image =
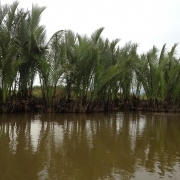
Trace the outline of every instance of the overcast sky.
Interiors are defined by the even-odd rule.
[[[116,38],[121,38],[119,45],[122,46],[129,41],[135,42],[139,44],[138,52],[141,53],[149,51],[155,44],[159,50],[160,50],[165,42],[167,45],[167,49],[170,50],[174,43],[179,43],[177,49],[177,56],[180,57],[180,0],[63,0],[21,0],[19,6],[25,8],[31,9],[32,3],[36,3],[40,6],[46,6],[46,10],[42,13],[41,24],[45,25],[47,29],[47,33],[48,39],[56,31],[64,29],[70,29],[81,34],[86,34],[89,36],[97,29],[101,27],[106,27],[102,34],[103,37],[112,40]],[[11,4],[14,0],[1,0],[2,5],[6,3]]]

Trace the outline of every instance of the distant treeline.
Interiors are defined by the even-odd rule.
[[[42,95],[40,104],[46,109],[52,109],[55,98],[58,107],[59,98],[63,101],[66,110],[68,106],[65,104],[75,102],[73,106],[75,112],[89,111],[87,109],[91,107],[91,111],[95,110],[92,107],[100,103],[103,110],[116,109],[121,108],[126,109],[137,109],[137,102],[142,101],[142,90],[144,93],[144,97],[149,110],[155,110],[160,106],[159,110],[164,111],[168,109],[167,107],[176,108],[179,112],[180,88],[180,60],[175,55],[176,43],[170,51],[166,51],[166,45],[163,46],[160,52],[155,46],[148,52],[141,55],[137,54],[138,44],[129,42],[121,48],[118,44],[119,38],[111,41],[108,38],[104,39],[101,35],[104,29],[103,27],[98,29],[90,36],[76,34],[70,30],[62,30],[55,32],[47,42],[46,37],[46,27],[40,24],[40,17],[45,8],[32,5],[32,10],[26,10],[22,8],[18,8],[18,2],[15,1],[12,5],[0,5],[0,93],[1,111],[6,111],[9,103],[16,101],[25,101],[33,98],[33,84],[36,76],[39,75]],[[57,86],[61,85],[62,89],[61,98],[57,96]],[[133,100],[136,102],[134,106]],[[84,111],[82,107],[86,107]],[[33,100],[36,105],[36,100]]]

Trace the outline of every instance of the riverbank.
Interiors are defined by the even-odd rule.
[[[118,99],[110,101],[106,101],[98,100],[90,101],[74,100],[76,99],[65,100],[65,98],[53,98],[51,102],[49,103],[42,98],[32,97],[29,98],[21,99],[16,98],[10,99],[5,103],[0,102],[0,112],[3,113],[29,112],[40,112],[61,113],[83,113],[96,112],[117,111],[125,111],[129,110],[138,111],[162,112],[180,112],[180,108],[179,104],[174,104],[170,102],[157,102],[159,101],[152,102],[145,100],[141,100],[137,98],[135,98],[128,100]]]

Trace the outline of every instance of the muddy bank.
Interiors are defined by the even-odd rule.
[[[4,103],[0,102],[0,112],[2,113],[29,112],[43,112],[64,113],[68,113],[95,112],[116,111],[122,111],[126,110],[141,111],[162,112],[180,112],[180,105],[178,104],[174,104],[170,102],[157,102],[159,101],[153,102],[154,103],[148,101],[136,99],[136,98],[129,100],[116,99],[116,100],[106,102],[101,100],[89,101],[76,100],[72,99],[67,101],[63,98],[53,98],[51,102],[49,103],[42,98],[30,97],[32,98],[28,98],[22,99],[14,98],[8,99],[6,103]]]

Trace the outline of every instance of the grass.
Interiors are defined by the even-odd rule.
[[[36,87],[33,87],[32,95],[38,98],[41,97],[42,97],[42,92],[40,87],[38,86],[34,86]]]

